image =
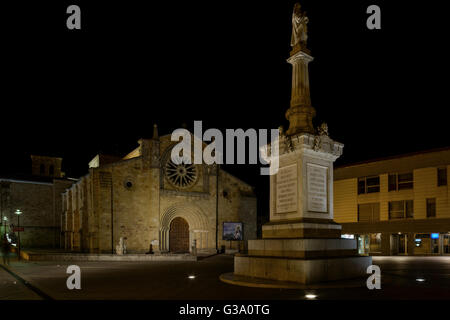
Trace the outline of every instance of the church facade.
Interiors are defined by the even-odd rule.
[[[174,164],[170,158],[171,151],[176,142],[172,142],[169,135],[158,137],[156,126],[153,139],[141,139],[137,148],[122,158],[98,155],[89,163],[89,172],[63,194],[63,206],[61,224],[62,246],[67,250],[78,252],[103,253],[112,253],[122,237],[125,241],[128,253],[147,253],[151,249],[156,252],[171,252],[178,253],[192,251],[194,244],[197,252],[213,252],[225,245],[234,249],[242,248],[248,239],[256,239],[256,199],[252,187],[214,165],[198,164]],[[222,241],[222,227],[224,222],[241,222],[243,226],[243,241]]]

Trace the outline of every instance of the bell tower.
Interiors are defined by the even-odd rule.
[[[57,157],[41,156],[35,155],[31,155],[32,165],[32,175],[37,176],[47,177],[54,178],[63,178],[65,174],[61,170],[62,160],[64,159]]]

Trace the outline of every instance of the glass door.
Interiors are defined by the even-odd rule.
[[[405,234],[392,234],[391,237],[391,254],[394,255],[403,255],[407,254],[407,235]]]
[[[368,235],[359,235],[358,238],[358,253],[361,255],[368,255],[369,253],[369,239]]]
[[[398,246],[398,254],[407,254],[407,236],[404,234],[402,234],[398,236],[399,245]]]
[[[431,253],[435,254],[439,254],[439,238],[435,239],[431,239]]]
[[[443,242],[443,249],[442,253],[445,254],[450,255],[450,234],[445,234],[442,236]]]

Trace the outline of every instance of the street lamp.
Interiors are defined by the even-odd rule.
[[[5,216],[3,216],[2,226],[3,224],[3,220],[4,222],[4,231],[3,236],[6,237],[6,227],[8,218]]]
[[[22,213],[18,208],[15,212],[16,216],[17,214],[18,224],[18,259],[19,261],[21,257],[20,256],[21,243],[20,238],[20,216]]]

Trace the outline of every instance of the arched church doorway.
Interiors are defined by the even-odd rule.
[[[182,253],[189,252],[189,225],[186,220],[180,217],[177,217],[172,220],[170,224],[169,239],[169,246],[170,252],[177,253]]]

